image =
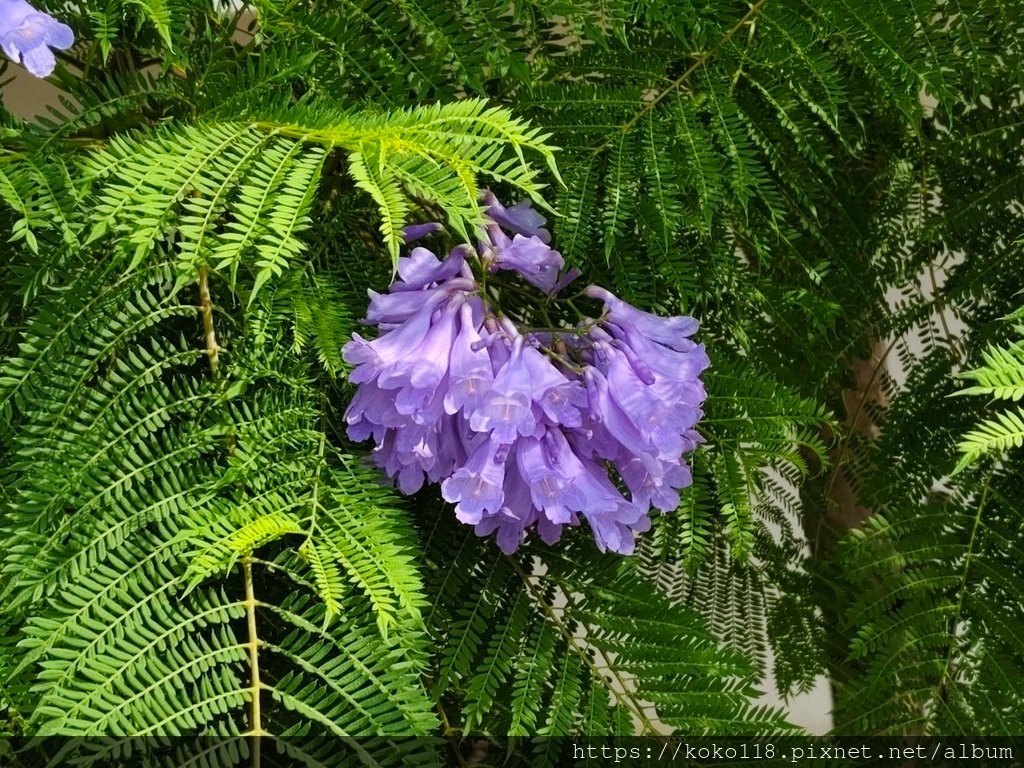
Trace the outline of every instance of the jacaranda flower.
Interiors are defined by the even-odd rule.
[[[548,294],[552,294],[564,264],[564,259],[558,252],[552,249],[536,236],[526,237],[517,233],[511,240],[495,226],[488,227],[493,253],[492,268],[515,271],[525,279]]]
[[[523,201],[507,210],[490,191],[484,193],[482,201],[491,220],[501,227],[513,233],[529,237],[536,237],[546,244],[550,242],[550,234],[544,227],[546,222],[543,216],[533,208],[529,201]]]
[[[587,522],[600,549],[627,554],[633,552],[636,535],[650,528],[650,510],[672,511],[679,505],[679,491],[693,481],[684,457],[702,441],[696,429],[705,395],[699,376],[709,363],[703,347],[692,341],[698,322],[688,317],[663,318],[635,308],[600,287],[590,286],[583,293],[604,303],[603,315],[572,325],[527,328],[522,307],[510,314],[497,305],[503,289],[493,281],[506,271],[542,290],[548,307],[561,289],[579,275],[578,269],[563,272],[564,260],[550,247],[544,218],[526,202],[506,209],[488,192],[483,199],[490,220],[477,254],[463,244],[442,259],[422,246],[398,261],[397,278],[386,295],[372,292],[365,323],[377,327],[377,337],[369,341],[356,334],[343,350],[357,391],[345,415],[352,440],[374,439],[374,459],[404,493],[414,493],[426,483],[440,483],[443,498],[455,506],[455,516],[481,536],[494,536],[501,550],[512,553],[532,530],[549,545],[558,541],[565,527]],[[407,227],[406,242],[439,230],[436,224]]]
[[[403,241],[407,244],[444,229],[441,224],[434,222],[429,223],[419,224],[406,226],[402,231]]]
[[[27,70],[37,77],[46,77],[52,73],[56,64],[56,59],[51,49],[65,50],[71,47],[74,41],[73,32],[69,26],[34,8],[24,0],[0,0],[0,46],[9,58],[24,65]]]

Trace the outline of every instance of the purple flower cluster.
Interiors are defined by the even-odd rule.
[[[24,0],[0,0],[0,46],[8,57],[14,61],[23,63],[27,70],[38,77],[45,77],[53,72],[57,61],[51,49],[66,50],[74,43],[74,36],[70,27],[47,14],[36,10]]]
[[[698,376],[710,364],[702,346],[691,340],[698,323],[689,317],[663,318],[634,308],[602,288],[590,286],[582,293],[604,303],[600,318],[584,318],[575,326],[529,329],[498,309],[499,289],[485,287],[486,277],[506,269],[541,290],[548,302],[579,273],[562,274],[564,260],[551,248],[543,217],[526,203],[506,209],[490,195],[485,198],[491,222],[478,249],[460,245],[443,259],[419,246],[398,262],[398,277],[387,294],[372,293],[366,323],[378,327],[378,337],[368,341],[356,334],[343,350],[357,391],[345,417],[352,440],[374,439],[376,463],[409,495],[428,483],[440,483],[443,497],[455,505],[456,516],[482,536],[494,534],[502,551],[514,552],[532,528],[547,544],[557,542],[564,527],[586,519],[601,550],[631,554],[636,533],[649,529],[651,507],[670,512],[679,505],[678,491],[692,481],[684,456],[702,440],[695,429],[706,394]],[[407,241],[430,233],[436,227],[424,224],[407,230]]]

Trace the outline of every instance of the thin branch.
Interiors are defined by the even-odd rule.
[[[958,591],[959,595],[956,611],[951,621],[947,653],[937,688],[936,695],[940,701],[944,701],[948,695],[949,686],[952,681],[951,676],[953,660],[957,646],[957,636],[956,631],[962,617],[970,569],[975,555],[975,544],[983,513],[987,503],[992,477],[994,471],[990,471],[987,475],[978,506],[974,517],[968,542]],[[934,715],[934,707],[931,714]]]
[[[846,444],[856,430],[856,424],[867,402],[872,388],[876,382],[881,371],[886,365],[889,355],[900,337],[894,337],[879,357],[872,371],[869,379],[863,387],[855,409],[848,419],[848,429],[840,439],[836,447],[836,458],[823,497],[827,505],[831,498],[840,471],[844,464]],[[819,527],[815,537],[815,549],[820,545],[821,527]]]
[[[677,78],[662,90],[652,99],[644,104],[638,112],[626,123],[620,129],[622,134],[629,133],[642,118],[662,101],[681,87],[691,76],[704,67],[735,34],[754,19],[763,8],[770,0],[759,0],[748,9],[746,14],[729,29],[718,43],[696,58],[694,62]],[[617,139],[613,136],[595,150],[594,155],[599,154],[609,147]]]
[[[463,756],[459,747],[458,731],[450,723],[442,703],[439,698],[436,707],[442,721],[442,725],[444,732],[444,737],[449,740],[451,749],[459,766],[467,766],[467,763]]]
[[[200,300],[200,310],[204,332],[204,342],[212,376],[216,380],[219,376],[218,370],[220,349],[217,342],[213,320],[213,306],[209,289],[208,270],[205,265],[198,268],[198,281]]]
[[[245,646],[248,650],[250,669],[250,693],[251,697],[249,733],[254,739],[252,747],[252,768],[261,768],[261,737],[267,734],[262,725],[261,696],[264,686],[260,681],[259,650],[260,641],[257,630],[256,610],[257,604],[254,592],[251,553],[241,561],[245,593],[244,603],[247,621],[247,639]],[[212,378],[219,381],[219,352],[213,319],[213,304],[209,288],[209,274],[206,265],[198,268],[198,284],[200,299],[200,310],[204,332],[204,342]],[[228,448],[229,455],[234,453],[235,447],[234,437],[229,437]]]
[[[590,669],[595,678],[603,680],[604,676],[591,657],[580,645],[577,639],[555,614],[551,606],[537,590],[530,578],[514,558],[507,557],[508,561],[519,576],[535,601],[572,649]],[[628,688],[615,667],[605,658],[607,668],[615,677],[623,691],[610,688],[610,693],[639,719],[645,733],[657,734],[658,731],[640,704],[626,694]]]
[[[248,636],[246,644],[249,653],[251,702],[250,719],[250,732],[256,738],[253,747],[252,764],[253,768],[260,768],[260,737],[268,734],[262,727],[261,706],[261,693],[263,688],[260,678],[259,655],[259,640],[257,632],[256,613],[256,602],[254,593],[251,557],[246,556],[242,561],[242,565],[245,587],[245,605],[248,629]]]

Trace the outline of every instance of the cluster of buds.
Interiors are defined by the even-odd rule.
[[[709,363],[703,347],[691,340],[699,325],[690,317],[660,317],[635,308],[595,285],[563,300],[557,297],[578,275],[551,246],[543,217],[526,202],[507,209],[488,193],[486,234],[476,249],[461,244],[442,259],[420,246],[398,262],[397,277],[386,294],[373,293],[365,322],[379,331],[371,341],[356,334],[343,350],[357,391],[346,413],[349,436],[355,441],[375,440],[374,461],[409,495],[428,483],[440,483],[444,499],[454,504],[456,517],[483,537],[492,535],[505,553],[514,551],[532,530],[549,545],[558,541],[564,527],[587,521],[600,550],[631,554],[637,533],[649,529],[651,508],[667,512],[677,509],[680,490],[692,481],[684,456],[702,440],[696,429],[706,394],[699,377]],[[556,304],[575,305],[585,297],[604,304],[597,318],[578,313],[576,322],[550,322]],[[407,243],[440,228],[429,223],[407,229]],[[539,314],[548,325],[530,325]]]

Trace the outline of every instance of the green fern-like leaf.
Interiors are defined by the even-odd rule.
[[[1018,342],[1006,348],[992,347],[984,353],[985,366],[964,375],[964,378],[975,379],[976,384],[957,393],[961,395],[989,395],[998,400],[1019,401],[1024,395],[1024,342]],[[1005,452],[1013,448],[1024,446],[1024,409],[1002,411],[986,420],[964,435],[959,446],[962,457],[956,469],[961,470],[973,463],[985,454]]]

